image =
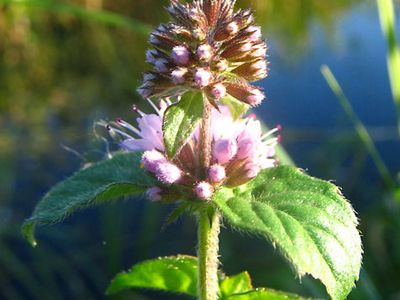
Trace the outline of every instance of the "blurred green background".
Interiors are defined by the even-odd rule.
[[[161,231],[162,225],[171,208],[132,199],[81,212],[59,225],[39,229],[39,246],[33,250],[20,236],[20,225],[30,214],[35,204],[52,185],[65,178],[87,162],[104,158],[113,146],[104,140],[105,133],[95,126],[96,121],[121,117],[130,121],[135,120],[130,108],[133,103],[143,103],[135,91],[140,82],[141,73],[147,68],[144,57],[147,46],[147,36],[152,27],[169,20],[165,12],[166,0],[82,0],[66,1],[44,0],[0,0],[0,299],[102,299],[109,280],[121,269],[126,269],[140,260],[179,253],[195,255],[196,231],[194,221],[188,217]],[[331,180],[343,187],[343,192],[352,202],[359,214],[365,253],[361,280],[348,299],[400,299],[400,218],[399,205],[394,199],[395,190],[387,186],[352,125],[320,73],[320,66],[326,63],[330,66],[347,94],[355,111],[370,133],[392,177],[397,181],[400,168],[400,142],[396,126],[396,113],[391,94],[386,64],[386,45],[380,27],[376,2],[371,0],[242,0],[237,4],[242,7],[253,6],[269,46],[270,76],[258,84],[265,88],[269,100],[254,112],[269,126],[283,125],[283,144],[297,165],[307,170],[309,174]],[[305,296],[327,298],[322,285],[309,278],[297,279],[288,265],[273,248],[258,239],[232,232],[227,228],[221,236],[221,262],[228,275],[249,269],[255,285],[295,292]],[[178,299],[164,294],[140,291],[117,295],[114,299]],[[396,1],[396,10],[399,17],[400,1]]]

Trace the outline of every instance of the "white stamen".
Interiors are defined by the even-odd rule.
[[[114,127],[110,127],[108,128],[110,132],[114,132],[119,134],[124,137],[130,139],[134,138],[133,137],[125,132]]]
[[[153,102],[154,101],[152,101],[148,98],[146,99],[148,102],[152,107],[155,111],[156,112],[158,113],[156,114],[160,114],[160,111],[157,107]]]
[[[122,120],[118,120],[117,123],[117,125],[121,125],[120,126],[129,130],[140,136],[141,136],[140,131],[130,124]]]
[[[275,128],[271,130],[266,133],[262,136],[262,139],[264,139],[274,134],[279,131],[279,128]]]

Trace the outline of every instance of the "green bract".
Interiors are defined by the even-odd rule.
[[[203,101],[202,94],[198,92],[186,92],[181,98],[179,102],[170,106],[164,113],[163,126],[163,131],[164,143],[168,157],[173,158],[181,149],[192,134],[194,130],[201,121],[203,114]]]
[[[361,241],[357,227],[357,219],[350,205],[341,194],[338,188],[331,183],[310,177],[294,167],[280,166],[263,172],[245,188],[241,187],[233,190],[223,189],[216,195],[214,200],[225,218],[236,229],[253,233],[264,237],[275,245],[291,263],[295,268],[299,276],[309,274],[323,282],[332,299],[345,299],[350,292],[358,278],[361,264]]]
[[[31,217],[25,221],[22,231],[25,237],[35,246],[34,229],[37,224],[53,224],[61,221],[77,210],[87,207],[94,204],[125,196],[141,195],[148,187],[153,186],[154,180],[145,173],[140,167],[140,153],[115,153],[111,159],[99,162],[88,166],[79,171],[66,180],[58,184],[49,191],[39,203],[36,207]]]
[[[232,115],[233,119],[237,119],[241,117],[247,112],[250,107],[249,105],[239,101],[233,97],[229,95],[220,100],[221,104],[227,106]]]

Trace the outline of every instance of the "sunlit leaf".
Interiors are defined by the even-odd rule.
[[[226,299],[233,300],[297,300],[306,299],[296,295],[292,294],[263,288],[260,288],[253,291],[248,292],[231,296]]]
[[[240,101],[229,95],[220,100],[221,104],[226,105],[229,109],[234,119],[236,119],[240,117],[249,110],[250,106],[247,104]]]
[[[91,165],[79,171],[64,181],[52,188],[37,205],[31,217],[25,221],[22,231],[25,237],[34,245],[36,244],[34,237],[34,229],[37,224],[53,224],[61,221],[77,210],[102,202],[115,199],[124,196],[139,195],[145,191],[147,187],[152,185],[153,181],[140,167],[140,154],[136,153],[116,153],[112,158]]]
[[[241,273],[233,276],[229,276],[225,277],[223,281],[220,284],[220,291],[223,298],[235,294],[247,292],[252,290],[253,288],[251,281],[250,275],[246,272]]]
[[[164,114],[163,126],[164,144],[169,157],[174,157],[181,149],[192,134],[194,130],[201,120],[203,113],[203,103],[202,94],[198,92],[186,92],[181,98],[179,102],[169,107]]]
[[[338,188],[331,183],[310,177],[294,167],[280,166],[263,172],[245,188],[241,187],[233,190],[223,189],[215,196],[214,200],[225,218],[233,227],[241,231],[247,231],[263,237],[272,242],[293,265],[299,276],[309,274],[323,282],[332,299],[346,299],[359,275],[361,260],[361,241],[357,227],[357,219],[351,206],[341,194]]]
[[[131,270],[117,275],[112,281],[107,291],[107,294],[113,294],[127,289],[136,288],[141,288],[158,290],[168,292],[184,294],[192,296],[196,296],[197,278],[197,259],[193,256],[182,256],[167,257],[157,258],[159,259],[145,261],[133,266]]]

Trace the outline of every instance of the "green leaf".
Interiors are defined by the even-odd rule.
[[[277,291],[272,290],[263,288],[261,288],[245,293],[230,296],[226,299],[233,300],[300,300],[305,298],[300,297],[300,296],[288,293]]]
[[[198,92],[186,92],[181,98],[179,102],[169,107],[164,114],[163,127],[164,142],[168,156],[172,158],[178,153],[187,141],[203,117],[203,103],[202,94]]]
[[[77,172],[69,178],[53,187],[37,205],[31,217],[26,220],[22,228],[23,235],[35,246],[34,229],[37,224],[53,224],[61,221],[77,210],[87,207],[96,203],[102,202],[120,197],[132,195],[138,195],[142,193],[150,186],[154,184],[153,179],[148,176],[140,166],[140,154],[136,153],[116,153],[112,158],[98,163],[93,164]]]
[[[248,104],[244,103],[229,95],[220,100],[221,104],[226,105],[229,109],[234,119],[237,119],[247,112],[250,107]]]
[[[397,41],[396,26],[396,15],[395,4],[393,0],[377,0],[378,8],[380,17],[381,27],[386,39],[387,45],[387,61],[389,76],[392,92],[393,97],[397,106],[398,122],[398,128],[400,133],[400,48]]]
[[[191,202],[187,201],[183,201],[183,202],[177,205],[174,209],[168,216],[163,225],[163,229],[172,224],[180,218],[183,214],[189,210],[190,210],[193,205]]]
[[[223,298],[224,299],[229,296],[235,294],[247,292],[252,290],[253,288],[251,281],[250,275],[246,272],[242,272],[242,273],[229,277],[228,276],[224,278],[224,279],[220,284],[220,291]]]
[[[244,187],[233,189],[223,189],[213,198],[226,220],[236,229],[253,233],[261,236],[273,243],[293,265],[299,276],[309,274],[323,282],[332,299],[345,299],[358,279],[360,269],[362,252],[360,236],[356,227],[358,222],[351,205],[344,198],[337,187],[331,183],[310,177],[294,167],[280,166],[263,172],[254,180]]]
[[[145,261],[135,265],[132,269],[125,273],[118,274],[112,281],[107,290],[107,294],[113,294],[131,288],[138,288],[153,289],[163,291],[190,295],[195,297],[197,292],[197,260],[195,257],[179,255],[181,256],[166,257]]]

